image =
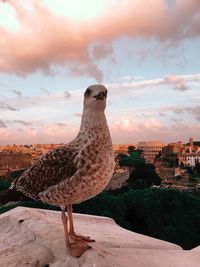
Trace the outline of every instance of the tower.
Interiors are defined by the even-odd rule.
[[[191,136],[189,139],[189,144],[191,148],[193,145],[193,138]]]

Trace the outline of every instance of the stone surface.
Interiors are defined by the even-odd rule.
[[[56,267],[62,267],[66,266],[71,267],[127,267],[131,266],[140,267],[199,267],[200,257],[200,251],[199,247],[189,251],[182,250],[182,248],[174,244],[131,232],[120,227],[111,219],[103,217],[92,216],[88,215],[74,214],[75,227],[78,233],[90,236],[96,240],[92,245],[92,249],[87,252],[77,259],[68,255],[65,249],[64,240],[64,234],[60,217],[60,212],[20,207],[16,208],[0,216],[0,266],[3,267],[11,266],[15,267],[28,266],[43,267],[47,266]]]

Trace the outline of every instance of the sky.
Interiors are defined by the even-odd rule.
[[[172,142],[181,141],[186,142],[191,137],[200,141],[200,7],[199,0],[58,0],[0,0],[0,145],[13,144],[58,143],[67,143],[75,137],[79,130],[82,111],[83,93],[88,86],[98,83],[106,85],[108,92],[106,115],[112,137],[113,143],[137,143],[141,141],[160,140],[166,144]]]

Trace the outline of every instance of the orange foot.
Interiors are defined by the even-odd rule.
[[[85,252],[90,249],[92,248],[89,246],[84,242],[74,242],[76,243],[71,243],[70,246],[69,252],[71,256],[75,257],[79,257]]]
[[[93,242],[95,242],[95,240],[90,238],[91,237],[87,237],[80,235],[75,234],[77,233],[69,233],[69,237],[73,240],[78,241]]]

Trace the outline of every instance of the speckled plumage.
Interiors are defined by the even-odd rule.
[[[96,85],[89,87],[85,93],[84,102],[84,108],[82,117],[80,130],[77,137],[68,144],[49,152],[36,162],[27,170],[26,170],[18,180],[14,181],[13,185],[19,190],[30,197],[36,199],[40,199],[47,203],[60,206],[65,206],[68,204],[73,204],[82,202],[98,194],[104,189],[111,179],[114,167],[114,159],[111,139],[104,112],[105,107],[101,103],[101,99],[94,100],[99,102],[93,103],[92,100],[91,95],[100,91],[106,94],[107,92],[106,88],[101,85]]]

